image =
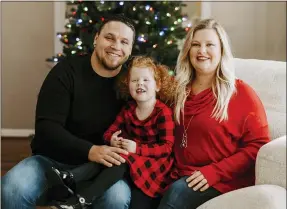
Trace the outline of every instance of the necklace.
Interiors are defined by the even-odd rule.
[[[187,131],[191,121],[193,119],[194,115],[192,115],[190,119],[186,128],[185,129],[184,120],[184,115],[183,118],[183,127],[184,129],[182,139],[180,146],[182,148],[186,148],[187,146]]]

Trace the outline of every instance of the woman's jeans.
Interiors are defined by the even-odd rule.
[[[187,186],[186,179],[189,177],[182,177],[182,178],[174,182],[166,192],[163,197],[158,208],[159,209],[195,209],[202,204],[207,201],[221,194],[220,192],[211,187],[201,193],[199,190],[195,191]]]
[[[57,162],[46,157],[37,155],[25,159],[19,163],[9,171],[2,177],[1,182],[1,209],[35,209],[36,203],[38,199],[47,189],[47,183],[45,175],[46,169],[52,166],[56,166],[60,167],[64,169],[70,169],[74,167]],[[131,193],[130,187],[128,185],[124,180],[120,180],[106,191],[104,195],[100,197],[93,202],[93,209],[128,209],[130,201]]]

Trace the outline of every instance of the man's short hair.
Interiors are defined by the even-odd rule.
[[[133,33],[133,44],[135,41],[135,29],[133,21],[122,14],[116,14],[114,15],[106,16],[104,20],[101,25],[100,25],[98,30],[97,33],[100,34],[100,33],[103,28],[103,26],[109,22],[113,21],[120,22],[124,23],[126,25],[130,28],[132,29]]]

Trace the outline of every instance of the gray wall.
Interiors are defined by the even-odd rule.
[[[53,2],[2,2],[2,42],[2,81],[1,85],[2,95],[2,122],[1,127],[12,129],[34,129],[34,119],[37,94],[44,79],[49,70],[45,63],[45,59],[53,55],[54,45]]]
[[[247,58],[264,59],[286,61],[286,2],[210,2],[210,16],[216,19],[224,26],[230,37],[233,50],[235,56],[241,58]]]
[[[54,45],[58,40],[54,33],[54,27],[58,22],[59,15],[54,15],[54,2],[2,2],[2,77],[1,83],[2,103],[2,122],[1,127],[11,129],[34,129],[35,106],[38,92],[43,81],[50,69],[45,62],[46,58],[54,55]],[[206,14],[219,20],[226,29],[229,34],[235,56],[242,58],[250,58],[280,60],[286,60],[286,2],[186,2],[187,7],[182,10],[188,14],[192,19]]]

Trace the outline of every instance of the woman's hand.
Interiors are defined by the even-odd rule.
[[[122,148],[131,153],[136,153],[136,149],[137,145],[135,141],[127,139],[122,139],[121,142],[121,148]]]
[[[195,171],[191,176],[186,179],[187,184],[188,182],[188,187],[193,187],[193,190],[196,191],[197,191],[199,188],[201,192],[202,192],[209,188],[209,183],[208,185],[207,181],[203,175],[200,171]]]
[[[121,130],[118,130],[120,131],[116,131],[112,136],[111,139],[110,144],[112,147],[116,147],[121,148],[121,141],[123,138],[118,136],[121,134]]]

